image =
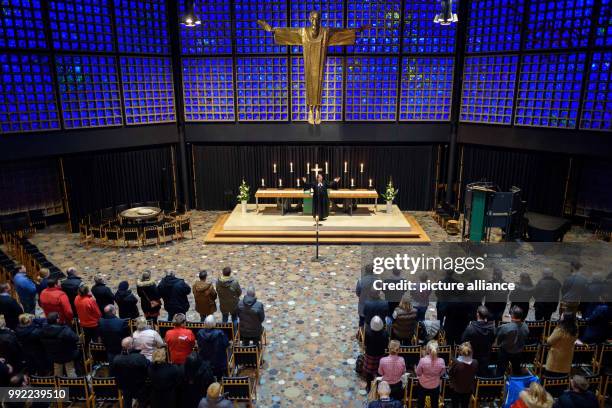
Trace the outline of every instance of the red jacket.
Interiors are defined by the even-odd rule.
[[[62,291],[60,287],[50,287],[42,291],[39,298],[39,302],[41,307],[45,313],[46,316],[53,312],[57,312],[59,315],[59,322],[63,324],[71,323],[73,319],[73,312],[67,295]]]
[[[81,326],[87,328],[93,328],[98,326],[98,322],[101,317],[101,313],[97,304],[96,301],[91,294],[83,296],[78,294],[75,299],[75,307]]]
[[[195,345],[196,341],[194,333],[190,330],[183,327],[178,327],[168,331],[165,336],[165,341],[169,350],[171,362],[175,364],[183,364]]]

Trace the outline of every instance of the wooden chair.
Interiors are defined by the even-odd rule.
[[[231,354],[229,367],[233,369],[236,374],[245,369],[253,369],[256,379],[259,375],[259,369],[262,363],[262,356],[261,349],[255,345],[244,346],[238,345],[233,345]]]
[[[604,343],[599,347],[599,351],[596,360],[593,365],[593,370],[594,374],[609,374],[607,373],[602,373],[602,368],[610,370],[612,369],[612,343]]]
[[[108,226],[110,227],[105,227],[102,231],[102,232],[104,236],[104,240],[106,244],[112,246],[116,246],[118,245],[121,234],[121,230],[117,227],[116,226],[112,227]]]
[[[606,400],[608,400],[612,399],[612,376],[608,375],[607,374],[604,381],[602,381],[602,391],[599,397],[599,403],[600,407],[604,407],[605,405]]]
[[[235,403],[238,402],[242,402],[246,403],[248,407],[254,407],[256,399],[256,383],[249,377],[223,377],[221,383],[222,391],[226,396],[227,399]]]
[[[415,366],[417,365],[421,357],[421,346],[401,346],[398,355],[404,358],[407,371],[413,371]]]
[[[544,319],[540,321],[527,321],[525,322],[529,329],[529,334],[526,340],[526,344],[540,344],[544,340],[546,331],[547,323]]]
[[[406,407],[410,408],[414,405],[416,408],[418,401],[418,378],[413,376],[409,376],[407,383],[404,390],[404,400],[403,402]]]
[[[542,385],[546,391],[550,393],[553,398],[556,399],[565,391],[569,389],[570,384],[570,380],[568,376],[551,378],[551,377],[542,376],[541,381]]]
[[[132,243],[136,243],[136,246],[141,246],[142,242],[138,228],[128,227],[130,228],[124,228],[123,231],[123,236],[124,246],[129,247],[131,242]]]
[[[144,246],[148,245],[149,241],[154,240],[156,245],[159,246],[160,242],[160,232],[159,227],[155,226],[146,226],[148,227],[144,227],[142,236],[143,244]]]
[[[601,394],[602,390],[602,376],[598,375],[593,375],[591,376],[586,376],[585,378],[589,385],[589,390],[595,394],[598,398]]]
[[[185,232],[190,232],[192,240],[194,238],[193,233],[193,231],[191,227],[191,222],[190,217],[186,216],[183,216],[178,219],[177,224],[178,222],[180,236],[181,238],[185,238]]]
[[[162,225],[163,241],[165,243],[169,242],[173,240],[177,237],[178,237],[178,226],[177,222],[167,222]]]
[[[93,407],[96,407],[99,401],[103,404],[110,403],[118,403],[120,408],[123,408],[123,396],[117,385],[115,377],[98,377],[92,376],[91,379]]]
[[[592,344],[590,345],[574,345],[574,353],[572,361],[572,366],[581,369],[588,375],[592,375],[595,363],[597,359],[596,357],[597,351],[597,344]]]
[[[104,344],[99,342],[94,342],[92,341],[89,346],[89,351],[88,366],[87,370],[89,373],[94,365],[101,364],[110,363],[108,360],[108,355]]]
[[[587,323],[585,319],[577,319],[576,324],[577,322],[578,330],[578,336],[580,339],[583,335],[587,327]]]
[[[476,388],[470,399],[470,403],[473,408],[481,407],[482,402],[491,403],[497,400],[499,404],[503,400],[504,384],[504,377],[484,378],[480,377],[476,377]]]
[[[87,248],[87,245],[91,242],[92,238],[92,236],[89,230],[89,226],[85,223],[82,220],[79,224],[79,236],[81,244],[85,245]]]
[[[165,333],[166,335],[167,331],[174,328],[174,326],[173,322],[158,320],[157,326],[157,330],[162,338],[165,338]]]
[[[445,363],[446,366],[448,367],[452,357],[452,350],[450,345],[445,345],[443,346],[439,346],[438,349],[438,357],[443,359]]]
[[[102,226],[98,225],[93,225],[89,227],[89,230],[91,234],[91,240],[95,243],[102,243],[104,239],[102,231]]]
[[[57,380],[55,376],[45,376],[29,375],[29,382],[30,386],[40,388],[57,388]]]
[[[57,377],[57,384],[58,388],[67,388],[68,392],[69,400],[73,402],[84,402],[86,408],[96,408],[93,404],[93,396],[90,390],[87,379],[84,375],[83,377]]]
[[[529,369],[530,367],[535,370],[538,367],[542,365],[540,359],[540,355],[543,349],[542,345],[538,344],[525,345],[522,353],[522,357],[523,365]]]

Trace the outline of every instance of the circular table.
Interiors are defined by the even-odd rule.
[[[135,207],[122,211],[119,215],[122,223],[134,223],[134,224],[154,221],[158,221],[163,215],[162,209],[157,207]]]

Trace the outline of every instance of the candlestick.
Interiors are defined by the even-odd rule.
[[[372,184],[372,179],[369,179],[369,186],[371,189],[373,185]]]
[[[293,173],[293,164],[294,163],[290,162],[290,172]]]
[[[362,162],[360,165],[360,173],[363,173],[364,171],[364,165]]]
[[[354,178],[351,178],[351,187],[354,187]]]
[[[277,173],[277,167],[275,162],[273,165],[273,173]]]
[[[348,164],[345,160],[344,165],[344,173],[347,173],[348,171]]]
[[[310,164],[311,163],[307,162],[307,173],[309,176],[310,172]]]
[[[264,187],[265,187],[264,177],[263,179],[262,177],[261,182],[261,186]]]
[[[301,179],[297,178],[297,187],[300,187],[300,180]]]
[[[328,162],[325,162],[325,174],[328,174]]]
[[[279,187],[282,187],[282,179],[279,178]]]

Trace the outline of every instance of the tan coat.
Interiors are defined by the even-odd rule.
[[[571,335],[559,327],[556,327],[546,341],[546,342],[550,348],[547,357],[545,366],[546,370],[558,373],[570,373],[574,350],[574,344],[577,338]]]
[[[217,310],[216,303],[217,293],[212,283],[204,281],[198,281],[193,284],[192,289],[194,295],[195,301],[195,308],[198,313],[205,316],[212,314]]]

